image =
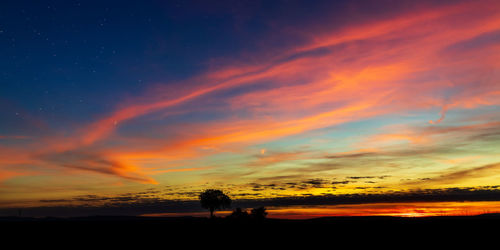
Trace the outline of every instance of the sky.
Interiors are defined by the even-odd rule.
[[[479,209],[487,210],[486,199],[500,210],[500,3],[494,0],[456,1],[153,1],[62,1],[1,1],[0,7],[0,209],[13,208],[116,205],[120,207],[196,200],[200,191],[210,188],[222,189],[234,199],[252,202],[293,200],[295,205],[311,204],[306,197],[317,197],[313,205],[333,204],[331,200],[347,196],[357,207],[366,198],[377,197],[376,202],[397,195],[399,201],[410,202],[423,195],[434,201],[481,201]]]

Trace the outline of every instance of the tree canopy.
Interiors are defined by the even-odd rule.
[[[211,217],[215,216],[213,214],[214,210],[220,209],[229,208],[231,204],[231,200],[230,197],[225,194],[220,190],[214,189],[207,189],[200,194],[199,197],[201,204],[202,207],[209,210],[210,211],[210,215]]]

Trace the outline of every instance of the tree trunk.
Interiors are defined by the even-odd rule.
[[[214,208],[210,208],[210,218],[214,218],[213,211],[214,213]]]

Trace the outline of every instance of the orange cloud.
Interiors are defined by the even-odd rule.
[[[325,31],[323,35],[313,37],[311,44],[290,50],[290,53],[295,53],[377,37],[383,42],[398,37],[413,37],[413,42],[394,46],[381,46],[375,43],[368,45],[374,48],[381,47],[380,51],[373,50],[365,57],[348,64],[341,62],[351,57],[357,48],[347,49],[349,53],[325,53],[325,55],[313,57],[301,57],[290,60],[279,60],[258,66],[244,65],[239,67],[231,66],[193,78],[184,83],[194,88],[183,91],[176,91],[179,95],[143,104],[132,104],[118,110],[107,117],[97,121],[82,130],[84,134],[81,139],[80,144],[88,145],[107,136],[124,121],[212,94],[220,90],[250,84],[266,79],[274,79],[277,83],[297,78],[312,81],[305,84],[294,85],[276,84],[283,86],[264,92],[258,92],[236,97],[233,102],[244,108],[255,103],[269,103],[269,107],[279,112],[294,107],[304,109],[317,107],[318,105],[342,102],[352,98],[361,99],[370,98],[378,92],[391,90],[393,94],[390,98],[394,103],[405,102],[409,98],[408,103],[419,108],[423,104],[411,103],[416,90],[409,84],[399,82],[418,72],[434,69],[440,61],[439,58],[433,63],[436,51],[452,43],[468,39],[499,28],[500,18],[493,10],[499,7],[495,4],[482,2],[461,4],[430,10],[423,10],[416,13],[374,23],[364,24],[334,33]],[[450,104],[449,108],[497,104],[495,101],[474,100],[472,97]],[[468,25],[455,26],[457,16],[463,13],[469,13],[482,17]],[[443,81],[440,85],[427,86],[423,82],[424,90],[418,90],[430,103],[437,102],[424,92],[446,87],[449,81]],[[484,12],[484,4],[489,6],[488,12]],[[444,119],[445,110],[442,115],[436,124]],[[387,108],[387,103],[382,102],[380,106]],[[442,28],[441,32],[431,32]],[[153,95],[152,100],[159,99]],[[297,102],[301,105],[290,105]],[[383,60],[373,61],[378,58]]]
[[[0,169],[0,183],[6,180],[16,177],[23,176],[35,175],[38,173],[31,171],[23,171],[15,170],[17,171],[11,170],[4,170]]]
[[[340,124],[391,114],[403,114],[437,107],[441,107],[441,117],[432,123],[437,125],[442,122],[447,111],[454,109],[473,108],[492,105],[500,105],[500,88],[495,77],[477,77],[499,66],[500,47],[494,45],[468,49],[467,55],[482,55],[465,58],[449,48],[461,42],[469,42],[486,33],[500,30],[500,5],[494,1],[462,3],[433,9],[421,9],[414,13],[404,13],[399,16],[369,23],[363,23],[337,30],[321,29],[318,34],[305,34],[306,43],[283,49],[282,53],[268,57],[264,51],[256,56],[260,64],[235,63],[168,86],[159,86],[132,100],[124,100],[114,112],[76,130],[75,135],[44,138],[40,144],[18,150],[16,158],[2,163],[37,162],[36,156],[50,154],[59,155],[80,150],[98,154],[101,158],[100,162],[85,159],[78,162],[50,162],[69,168],[107,174],[145,183],[155,182],[141,166],[140,161],[151,159],[168,161],[199,158],[218,152],[231,152],[252,144],[266,142]],[[110,137],[124,122],[173,107],[183,110],[183,104],[211,98],[225,107],[229,105],[228,112],[248,111],[250,115],[243,117],[230,115],[206,123],[173,125],[166,130],[190,130],[167,139],[152,139],[148,147],[135,147],[102,143],[120,139],[120,134]],[[416,144],[429,141],[433,131],[428,131],[426,135],[398,133],[388,133],[371,138],[378,141],[406,140]],[[220,97],[220,92],[250,85],[260,87],[250,92]],[[322,48],[325,53],[308,54]],[[469,21],[464,23],[464,14]]]
[[[247,166],[254,167],[264,167],[283,162],[299,159],[306,153],[304,152],[298,151],[296,152],[269,152],[266,154],[261,153],[261,154],[256,157],[256,160],[248,163]]]
[[[196,171],[212,169],[214,167],[201,167],[199,168],[183,168],[171,169],[153,170],[149,170],[148,173],[153,175],[158,174],[176,172],[185,172]]]

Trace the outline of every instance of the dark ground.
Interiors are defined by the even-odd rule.
[[[127,240],[131,241],[143,239],[156,240],[175,240],[188,236],[198,240],[200,235],[205,239],[215,238],[248,239],[260,240],[268,238],[273,240],[280,239],[277,235],[287,235],[287,241],[311,239],[322,240],[342,240],[357,241],[369,238],[376,239],[393,239],[398,238],[425,239],[429,238],[461,240],[463,236],[470,239],[472,235],[496,240],[500,235],[500,213],[475,216],[455,216],[412,218],[388,217],[328,217],[304,220],[267,219],[263,220],[233,220],[225,218],[217,218],[213,219],[189,217],[102,217],[44,218],[0,217],[0,226],[3,237],[22,237],[28,239],[32,236],[45,239],[52,237],[56,239],[101,239],[109,240],[115,239],[122,243]]]

